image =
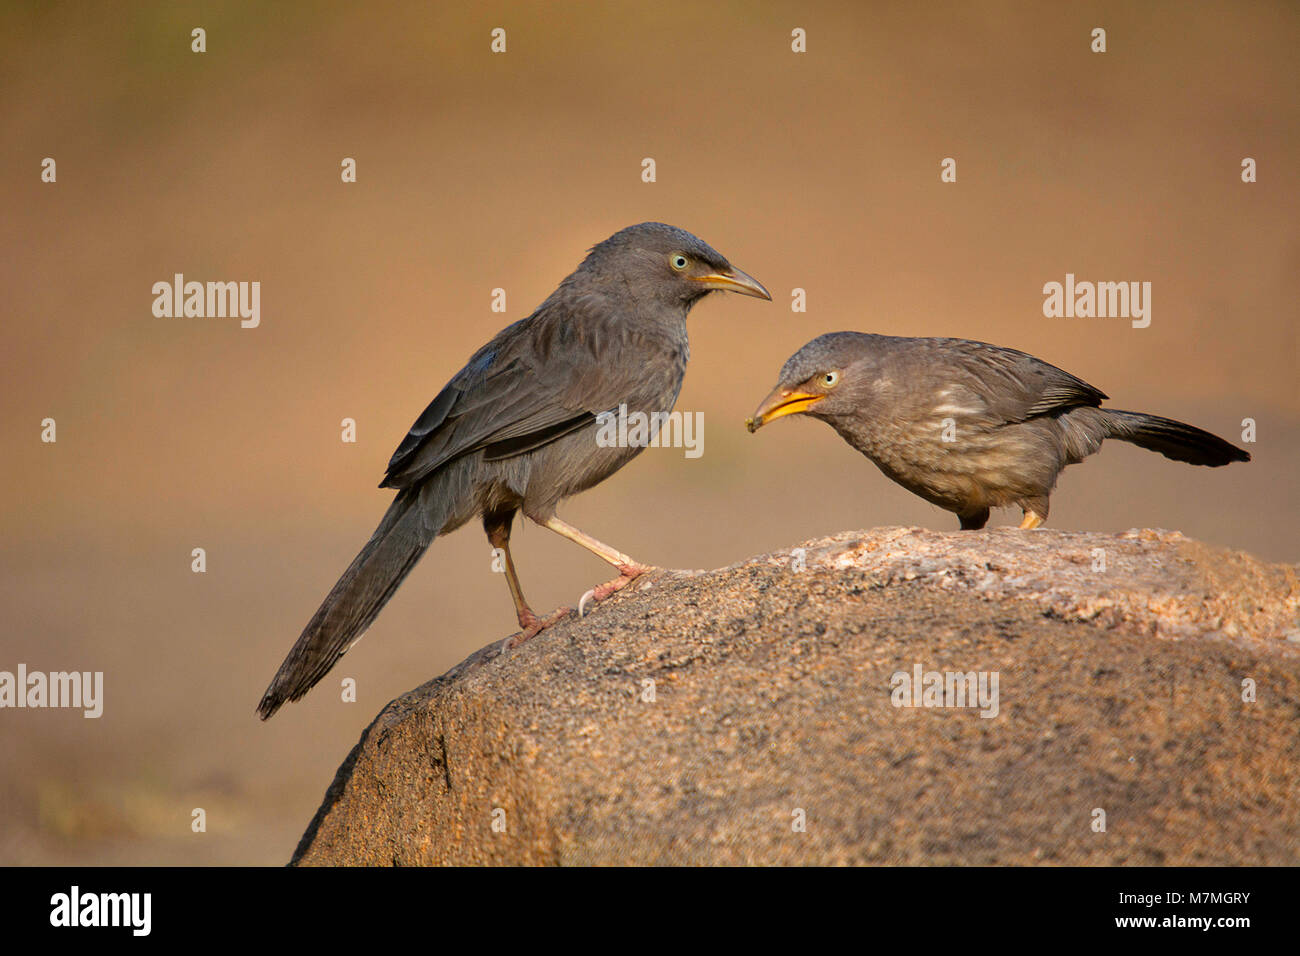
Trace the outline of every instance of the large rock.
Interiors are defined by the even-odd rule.
[[[1010,530],[952,533],[893,528],[843,534],[711,572],[662,572],[502,655],[497,642],[383,709],[341,768],[293,858],[299,864],[703,864],[841,863],[1300,864],[1300,585],[1296,567],[1270,565],[1166,532],[1138,531],[1116,535]],[[893,706],[892,675],[922,671],[997,672],[998,714],[985,718],[977,708]]]

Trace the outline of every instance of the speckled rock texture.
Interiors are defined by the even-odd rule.
[[[1150,529],[1119,534],[1001,530],[951,533],[889,528],[839,534],[711,572],[658,571],[579,618],[572,617],[504,654],[499,640],[383,709],[341,768],[293,858],[301,865],[520,864],[1298,864],[1300,860],[1300,571]],[[973,706],[906,706],[927,698],[895,691],[897,672],[912,674],[921,671],[997,674],[997,715]]]

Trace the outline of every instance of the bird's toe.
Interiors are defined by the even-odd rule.
[[[501,648],[502,652],[509,651],[530,640],[543,630],[552,625],[562,620],[574,611],[571,607],[564,606],[559,608],[545,618],[540,618],[530,611],[520,617],[522,630],[506,638],[502,643]]]
[[[606,599],[624,588],[642,575],[659,569],[653,566],[636,563],[619,565],[620,576],[585,592],[579,601],[578,610],[579,617],[584,616],[589,604],[598,603]]]

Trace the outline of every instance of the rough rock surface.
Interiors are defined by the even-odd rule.
[[[343,765],[293,858],[298,864],[952,864],[1295,864],[1300,862],[1300,579],[1295,566],[1273,565],[1157,530],[1107,534],[1009,530],[956,533],[888,528],[842,534],[710,572],[659,572],[579,618],[570,618],[504,655],[496,642],[384,708]],[[978,708],[893,706],[891,678],[921,670],[998,673],[998,713],[984,718]]]

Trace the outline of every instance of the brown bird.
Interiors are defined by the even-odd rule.
[[[521,631],[510,643],[526,641],[569,610],[538,618],[524,598],[509,548],[511,525],[518,512],[587,549],[617,568],[620,576],[589,593],[599,601],[649,569],[558,518],[558,503],[603,481],[641,452],[645,445],[612,446],[598,441],[599,417],[616,413],[649,415],[670,412],[680,391],[689,353],[687,315],[710,292],[727,291],[771,299],[764,287],[690,232],[660,223],[644,223],[626,228],[593,247],[586,258],[533,313],[502,330],[467,361],[419,416],[392,456],[382,486],[398,491],[375,532],[334,586],[287,655],[257,708],[265,720],[285,702],[301,698],[364,633],[436,537],[450,532],[478,516],[494,549],[499,549]]]
[[[1022,528],[1037,528],[1048,516],[1050,495],[1062,470],[1096,452],[1107,437],[1126,441],[1178,461],[1214,467],[1251,459],[1247,452],[1204,430],[1154,415],[1098,407],[1108,396],[1075,376],[1023,352],[974,341],[950,338],[913,338],[840,331],[820,336],[803,347],[784,364],[778,384],[746,423],[751,433],[774,419],[800,413],[825,421],[897,484],[958,516],[961,529],[982,529],[993,506],[1018,505],[1023,511]]]

